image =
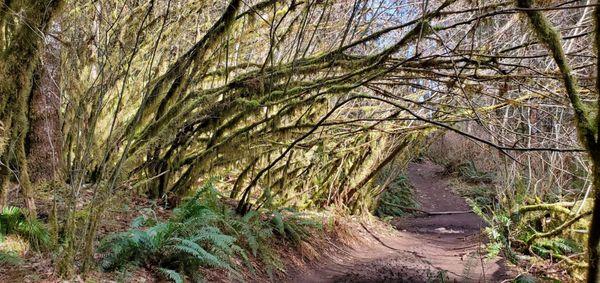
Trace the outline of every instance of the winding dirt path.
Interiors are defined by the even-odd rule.
[[[480,232],[484,224],[481,219],[472,213],[463,213],[459,214],[397,218],[392,223],[398,230],[387,233],[362,225],[361,242],[347,249],[340,250],[330,255],[324,255],[325,259],[308,270],[294,276],[292,282],[449,282],[498,282],[505,278],[505,272],[499,259],[491,260],[484,260],[485,251],[480,251],[483,237]],[[464,199],[457,195],[448,187],[450,181],[442,173],[444,169],[440,166],[427,161],[420,163],[410,163],[407,174],[422,209],[428,212],[453,211],[464,211],[470,209]]]

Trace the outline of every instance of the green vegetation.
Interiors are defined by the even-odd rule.
[[[460,195],[471,200],[475,203],[480,207],[488,209],[495,207],[497,201],[496,196],[497,190],[494,186],[478,185],[468,185],[464,186],[458,188]]]
[[[413,197],[412,190],[406,176],[399,176],[387,186],[389,187],[381,194],[374,214],[380,217],[393,216],[403,216],[415,212],[410,208],[417,208],[417,204]]]
[[[174,281],[196,280],[198,268],[214,268],[229,273],[234,280],[242,280],[240,261],[250,270],[257,259],[279,271],[283,268],[266,244],[276,239],[294,247],[311,236],[303,213],[333,210],[352,215],[373,213],[383,217],[404,215],[418,210],[405,179],[395,175],[426,149],[428,157],[445,166],[465,184],[457,189],[488,222],[491,254],[523,254],[559,264],[580,280],[585,271],[588,283],[600,282],[600,70],[600,7],[592,1],[502,0],[479,1],[465,0],[398,1],[380,0],[201,0],[0,0],[0,209],[0,238],[17,237],[30,245],[37,255],[23,260],[49,259],[49,281],[88,276],[102,264],[107,271],[141,266]],[[122,206],[150,208],[162,217],[139,218],[126,227]],[[215,175],[214,187],[197,188]]]
[[[306,239],[310,227],[314,228],[316,224],[297,213],[280,211],[260,213],[253,211],[243,216],[236,215],[233,209],[221,202],[221,196],[211,184],[205,186],[175,209],[172,216],[166,221],[150,218],[140,217],[133,221],[131,230],[107,236],[99,247],[99,251],[104,254],[101,264],[104,270],[110,271],[135,266],[149,267],[176,282],[180,282],[187,277],[194,280],[201,280],[200,268],[216,268],[228,271],[232,277],[241,280],[240,270],[245,269],[255,270],[248,256],[260,259],[269,269],[274,268],[281,270],[283,268],[272,248],[273,241],[279,238],[283,243],[295,245]]]
[[[496,178],[495,174],[488,172],[484,172],[477,169],[473,161],[471,160],[464,163],[460,164],[456,170],[460,177],[462,179],[467,182],[472,183],[489,183],[493,182]]]
[[[16,266],[23,263],[23,260],[14,252],[8,252],[0,251],[0,267],[5,268],[9,268],[12,266]]]
[[[444,144],[445,148],[453,158],[443,158],[438,161],[445,165],[447,174],[451,174],[455,177],[451,186],[462,196],[466,198],[473,211],[486,222],[485,233],[488,239],[486,244],[487,258],[501,256],[518,266],[528,266],[545,260],[563,264],[573,278],[581,279],[582,273],[586,266],[576,259],[584,255],[584,245],[581,232],[586,225],[584,218],[590,214],[588,208],[580,202],[569,202],[563,200],[581,197],[576,195],[569,195],[568,191],[552,188],[532,194],[532,180],[528,179],[527,171],[522,175],[513,175],[510,181],[503,179],[501,168],[492,166],[487,171],[477,169],[477,164],[486,164],[485,156],[472,151],[467,159],[459,152],[454,154],[454,150],[462,150],[464,146],[460,140],[453,140],[452,145]],[[582,180],[574,179],[572,186],[580,184]],[[439,150],[440,144],[435,144],[432,150]],[[535,274],[541,278],[546,278],[545,274]]]
[[[18,235],[27,240],[33,249],[40,250],[49,248],[50,244],[50,236],[48,231],[44,224],[39,220],[26,217],[24,213],[17,207],[4,207],[0,213],[0,242],[2,242],[5,236],[12,234]]]
[[[574,204],[566,202],[549,204],[529,198],[523,190],[516,189],[517,195],[510,198],[504,195],[496,196],[489,192],[498,192],[489,188],[482,190],[480,186],[467,185],[462,189],[473,211],[487,223],[485,230],[489,240],[486,245],[489,258],[501,255],[515,264],[527,264],[518,259],[520,255],[527,255],[542,259],[564,262],[572,273],[575,278],[581,276],[581,270],[587,266],[572,259],[581,256],[585,246],[575,231],[578,227],[582,227],[582,218],[590,214],[590,211],[584,210],[578,214],[574,211]],[[522,205],[526,202],[537,202],[537,204]]]

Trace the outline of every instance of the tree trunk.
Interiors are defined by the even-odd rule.
[[[588,148],[590,151],[590,157],[592,161],[593,193],[593,212],[588,237],[588,265],[587,282],[598,282],[600,269],[600,132],[600,119],[596,118],[595,131],[595,140],[589,143]],[[594,22],[594,40],[596,52],[596,92],[600,94],[600,78],[597,78],[600,74],[600,7],[597,6],[594,10],[593,16]],[[596,102],[596,116],[600,115],[600,98]]]
[[[5,102],[0,113],[0,121],[3,125],[2,135],[5,142],[1,152],[0,160],[5,168],[0,172],[1,196],[5,193],[13,171],[22,193],[30,216],[34,216],[36,210],[33,193],[33,189],[30,180],[25,147],[25,138],[29,129],[28,113],[29,99],[32,89],[32,81],[35,67],[39,61],[39,53],[42,43],[38,32],[47,32],[48,24],[59,6],[60,0],[26,0],[13,2],[11,9],[21,11],[19,16],[26,20],[27,24],[21,24],[15,27],[14,31],[7,42],[1,39],[0,44],[5,45],[8,41],[8,46],[0,55],[0,95]]]
[[[60,43],[55,39],[46,35],[46,44],[42,59],[36,70],[34,77],[31,97],[29,103],[29,117],[30,127],[27,138],[27,157],[31,180],[33,184],[40,184],[56,180],[60,167],[60,161],[62,142],[62,137],[60,121]],[[54,32],[58,32],[60,27],[56,22],[51,29]]]
[[[593,165],[592,171],[593,181],[593,201],[594,203],[592,216],[588,238],[588,267],[587,282],[592,283],[598,282],[600,275],[599,273],[600,269],[600,149],[597,149],[591,153]]]

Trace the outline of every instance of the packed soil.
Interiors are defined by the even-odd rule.
[[[361,239],[354,244],[323,255],[321,260],[300,271],[292,273],[290,281],[295,282],[501,282],[507,276],[501,259],[485,259],[485,251],[481,249],[485,237],[480,233],[484,223],[478,216],[470,212],[467,203],[449,187],[449,177],[443,174],[444,168],[428,161],[420,163],[410,163],[408,170],[408,179],[413,187],[415,196],[425,212],[452,212],[451,214],[433,215],[424,214],[410,217],[395,218],[392,223],[396,230],[386,230],[376,225],[362,225],[357,232]]]

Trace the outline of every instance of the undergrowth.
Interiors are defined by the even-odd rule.
[[[495,211],[498,207],[497,190],[493,184],[467,184],[463,182],[459,181],[455,181],[451,183],[454,191],[462,197],[470,200],[485,213],[489,215]]]
[[[493,258],[501,254],[510,261],[514,263],[517,260],[511,248],[510,237],[510,231],[511,233],[513,223],[507,213],[506,213],[499,209],[494,209],[490,206],[482,206],[472,199],[467,198],[467,202],[471,207],[474,213],[481,217],[486,222],[485,233],[489,240],[486,246],[488,258]]]
[[[496,179],[496,175],[494,173],[482,171],[478,169],[473,161],[466,161],[456,167],[457,168],[451,169],[456,171],[462,180],[471,183],[491,183]]]
[[[521,182],[516,182],[515,195],[508,197],[497,197],[503,201],[490,204],[481,200],[486,198],[488,194],[473,194],[479,196],[466,199],[473,211],[486,222],[485,232],[489,239],[486,245],[489,258],[501,255],[513,263],[519,265],[527,265],[530,259],[534,258],[565,263],[572,276],[577,276],[579,270],[584,266],[575,259],[584,255],[582,241],[572,238],[572,234],[567,230],[552,236],[538,238],[531,242],[533,235],[550,231],[564,223],[567,218],[563,215],[555,215],[544,210],[519,213],[519,208],[526,205],[533,206],[543,204],[540,200],[530,200],[524,188],[519,188]],[[546,276],[544,273],[539,276]]]
[[[21,264],[22,264],[23,260],[14,252],[8,251],[9,252],[1,251],[0,252],[0,268],[6,268],[10,266],[15,266]]]
[[[43,250],[49,247],[50,243],[50,235],[47,229],[43,223],[37,219],[26,217],[23,211],[19,207],[6,206],[0,214],[0,242],[4,241],[5,236],[13,234],[20,236],[28,241],[30,246],[35,250]]]
[[[120,270],[131,266],[146,267],[175,282],[183,282],[186,277],[195,281],[201,279],[200,268],[217,268],[227,271],[232,278],[240,280],[242,267],[254,273],[255,268],[249,257],[257,258],[267,266],[269,274],[273,269],[284,270],[272,247],[276,237],[289,243],[298,244],[309,236],[308,227],[318,225],[296,212],[288,210],[264,212],[252,211],[242,216],[237,215],[232,208],[221,201],[221,194],[210,184],[205,186],[175,209],[172,217],[165,221],[143,216],[133,221],[131,229],[127,231],[110,235],[102,241],[99,250],[103,255],[102,266],[105,271]]]
[[[411,208],[416,208],[417,204],[413,196],[412,189],[406,177],[404,176],[400,176],[390,183],[388,187],[379,198],[378,205],[375,211],[375,215],[382,217],[390,216],[397,217],[412,213]]]

